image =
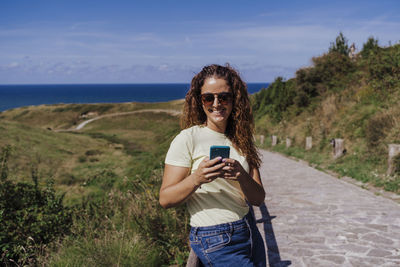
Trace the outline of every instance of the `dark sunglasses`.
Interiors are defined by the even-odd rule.
[[[213,104],[215,99],[215,95],[217,98],[219,103],[220,103],[223,105],[225,105],[231,102],[233,98],[233,97],[232,93],[228,92],[222,92],[224,93],[215,94],[209,93],[201,94],[201,99],[202,103],[206,106],[209,106]]]

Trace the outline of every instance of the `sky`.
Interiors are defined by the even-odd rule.
[[[239,71],[246,82],[272,82],[278,75],[288,79],[294,77],[297,69],[311,65],[311,58],[326,53],[338,34],[342,32],[350,44],[354,42],[359,52],[368,38],[374,36],[382,47],[400,42],[400,0],[313,1],[221,0],[141,0],[0,0],[0,84],[131,83],[189,83],[192,77],[205,65],[228,63]]]

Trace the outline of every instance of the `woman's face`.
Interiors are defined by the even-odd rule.
[[[213,77],[205,79],[204,83],[201,89],[201,96],[202,106],[205,113],[207,117],[207,126],[213,129],[225,130],[227,125],[228,119],[232,111],[233,105],[232,103],[233,101],[232,91],[224,79]]]

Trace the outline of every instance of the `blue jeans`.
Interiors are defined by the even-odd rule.
[[[231,223],[226,223],[213,226],[201,227],[192,227],[190,233],[190,245],[204,266],[252,266],[258,266],[262,267],[266,266],[266,255],[263,240],[256,226],[253,216],[250,213],[242,219]]]

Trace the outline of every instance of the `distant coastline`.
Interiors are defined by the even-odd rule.
[[[10,109],[27,106],[47,104],[74,103],[112,103],[135,102],[164,102],[184,98],[190,86],[188,83],[170,83],[160,84],[149,83],[147,84],[56,84],[34,85],[0,85],[0,112]],[[257,92],[261,89],[267,87],[269,83],[248,83],[248,89],[250,94]]]

